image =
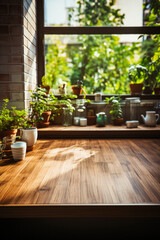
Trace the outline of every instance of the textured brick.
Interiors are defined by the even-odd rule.
[[[8,5],[4,4],[0,4],[0,15],[7,15],[8,13]]]
[[[2,101],[4,99],[9,99],[10,101],[11,97],[10,92],[0,92],[0,101]]]
[[[0,56],[0,64],[8,64],[9,62],[9,56]]]
[[[8,3],[14,4],[18,5],[17,4],[21,5],[22,1],[23,0],[8,0]]]
[[[30,66],[30,68],[33,64],[33,60],[28,57],[29,56],[24,56],[24,63]]]
[[[30,91],[26,91],[24,92],[25,100],[30,100],[31,98],[30,99],[31,93]]]
[[[10,88],[9,84],[4,84],[0,82],[0,95],[2,91],[3,92],[10,91]]]
[[[11,25],[10,27],[10,31],[11,35],[21,35],[22,37],[23,31],[23,27],[20,25]]]
[[[0,38],[0,44],[4,46],[19,46],[23,44],[23,37],[21,36],[8,36],[2,35]]]
[[[13,24],[22,24],[23,23],[23,19],[22,16],[15,15],[11,15],[13,16],[10,16],[10,23]]]
[[[30,100],[25,100],[24,105],[25,103],[25,109],[29,109],[30,105]]]
[[[17,108],[17,110],[20,109],[20,110],[25,108],[25,106],[24,101],[11,101],[10,104],[10,106],[13,106]]]
[[[0,65],[0,72],[5,73],[18,73],[23,71],[23,65],[13,65],[10,64],[6,65]]]
[[[20,4],[22,3],[22,0],[0,0],[1,2],[1,4],[7,4],[11,3],[12,4],[17,4],[15,5]]]
[[[36,9],[35,10],[36,0],[0,0],[0,61],[0,100],[6,96],[11,99],[11,106],[16,106],[19,110],[25,107],[28,108],[29,107],[30,95],[29,91],[35,89],[37,83],[36,56],[36,50],[37,44],[36,40],[37,36],[36,29],[36,15],[35,17]]]
[[[12,15],[22,15],[22,6],[20,5],[10,5],[9,8],[9,14]]]
[[[23,101],[24,97],[24,96],[23,92],[19,92],[15,93],[11,93],[11,100],[14,101]]]
[[[23,74],[12,74],[11,77],[11,81],[14,82],[22,82],[23,80]]]
[[[23,20],[22,16],[12,15],[0,15],[0,24],[22,24],[23,21],[21,20]]]
[[[17,64],[22,63],[23,63],[23,57],[21,56],[11,56],[11,63]]]
[[[11,51],[11,47],[8,47],[0,46],[0,56],[4,55],[2,56],[6,55],[10,55]]]
[[[15,92],[22,92],[24,90],[24,86],[22,82],[21,84],[19,83],[14,83],[13,85],[13,83],[9,85],[10,89],[10,91]]]
[[[9,26],[5,25],[0,25],[0,35],[7,34],[9,34]]]
[[[24,90],[26,91],[30,91],[34,90],[35,87],[31,84],[26,82],[24,84]]]
[[[17,47],[12,47],[11,50],[11,55],[22,55],[23,53],[23,47],[21,46]]]
[[[10,79],[10,78],[9,74],[0,74],[0,82],[5,81],[9,81]],[[1,85],[0,84],[0,86],[1,86]]]

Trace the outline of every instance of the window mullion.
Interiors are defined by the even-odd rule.
[[[88,27],[44,27],[43,29],[43,33],[46,34],[160,34],[160,27],[138,27],[90,27],[86,26]]]

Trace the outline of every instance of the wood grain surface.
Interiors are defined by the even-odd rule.
[[[160,204],[160,139],[67,139],[57,139],[55,140],[39,140],[35,146],[33,151],[27,153],[25,160],[17,162],[13,160],[0,160],[0,204],[147,204],[149,203]]]

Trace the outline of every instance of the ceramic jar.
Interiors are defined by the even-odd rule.
[[[21,128],[20,133],[22,141],[25,141],[27,143],[27,147],[31,147],[36,143],[38,135],[37,130],[37,128],[33,127],[32,128],[22,129]]]

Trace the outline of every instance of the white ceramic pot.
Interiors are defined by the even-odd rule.
[[[32,128],[22,129],[21,128],[21,133],[20,133],[22,141],[25,141],[27,143],[27,147],[31,147],[32,146],[36,143],[38,135],[37,130],[37,128],[33,127]]]
[[[138,127],[139,123],[139,121],[133,120],[129,121],[126,121],[127,128],[134,128]]]
[[[80,118],[80,126],[87,126],[87,118]]]

